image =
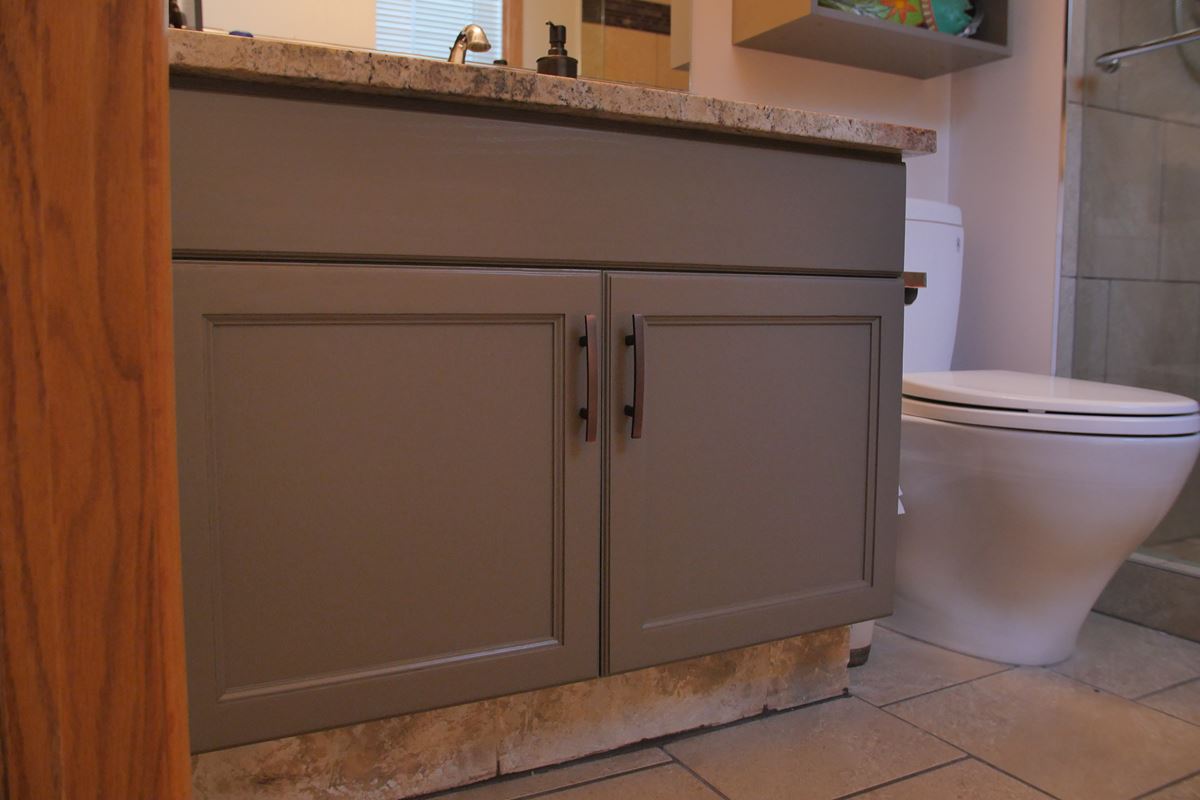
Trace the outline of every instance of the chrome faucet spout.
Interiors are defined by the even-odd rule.
[[[450,51],[448,61],[452,63],[461,64],[465,63],[466,51],[479,52],[485,52],[491,49],[491,45],[482,27],[476,24],[469,24],[459,33]]]

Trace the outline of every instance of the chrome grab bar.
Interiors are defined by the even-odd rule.
[[[1097,57],[1095,63],[1097,67],[1109,73],[1114,72],[1119,68],[1122,59],[1147,53],[1200,40],[1200,28],[1194,28],[1153,40],[1141,44],[1104,53]]]

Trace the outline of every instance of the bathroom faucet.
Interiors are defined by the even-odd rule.
[[[467,50],[474,52],[485,52],[491,49],[491,45],[482,27],[476,24],[469,24],[459,33],[450,51],[448,61],[452,63],[461,64],[465,63],[465,55]]]

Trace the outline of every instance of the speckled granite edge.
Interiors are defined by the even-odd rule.
[[[936,152],[936,133],[931,130],[794,109],[722,100],[685,93],[612,82],[538,75],[532,71],[470,65],[462,66],[429,59],[273,39],[236,37],[223,34],[168,30],[169,63],[172,74],[430,99],[695,129],[806,143],[918,155]]]

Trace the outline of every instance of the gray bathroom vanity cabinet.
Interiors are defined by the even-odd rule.
[[[192,745],[204,750],[537,688],[725,650],[882,615],[890,610],[899,426],[904,169],[896,153],[410,99],[178,81],[172,91],[177,390]]]

